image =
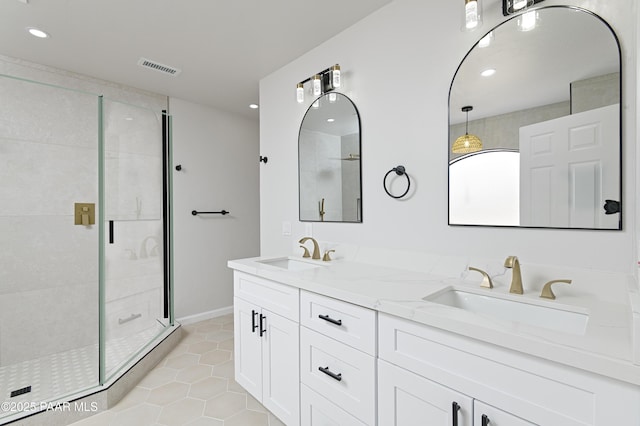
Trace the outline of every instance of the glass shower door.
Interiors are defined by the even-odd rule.
[[[110,100],[103,100],[104,169],[104,295],[103,330],[104,336],[104,378],[108,379],[124,364],[164,330],[168,323],[166,306],[167,300],[165,261],[165,226],[163,160],[163,113]]]
[[[98,222],[74,224],[75,203],[95,204],[98,200],[98,96],[41,83],[0,75],[0,250],[0,402],[7,403],[8,410],[0,410],[0,424],[5,417],[38,410],[42,402],[64,397],[98,385]]]

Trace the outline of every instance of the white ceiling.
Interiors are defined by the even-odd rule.
[[[258,80],[271,73],[385,5],[393,0],[87,0],[0,0],[0,54],[23,59],[215,107],[258,119],[258,112],[247,107],[251,103],[258,103]],[[173,77],[136,65],[141,57],[180,69],[182,74]],[[37,39],[26,32],[25,27],[38,27],[52,35],[47,39]],[[295,96],[295,81],[291,81],[291,97]]]

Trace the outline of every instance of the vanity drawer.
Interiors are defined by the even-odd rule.
[[[241,272],[234,271],[234,296],[241,298],[249,302],[251,302],[296,322],[299,322],[299,290],[296,288],[265,279]]]
[[[360,421],[328,400],[306,386],[307,385],[301,384],[301,426],[366,426],[366,424]]]
[[[301,382],[322,396],[367,424],[375,425],[375,391],[376,385],[375,358],[351,347],[304,327],[300,327],[300,354]]]
[[[376,315],[375,311],[342,301],[302,290],[300,297],[300,308],[301,324],[318,332],[372,355],[376,354]]]

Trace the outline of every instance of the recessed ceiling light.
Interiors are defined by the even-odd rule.
[[[39,38],[48,38],[50,37],[49,34],[42,30],[34,27],[29,27],[25,29],[32,35]]]
[[[258,109],[259,107],[259,105],[255,104],[251,104],[250,103],[249,108],[254,109]]]
[[[493,75],[497,72],[496,71],[495,69],[487,69],[481,72],[481,76],[486,77],[488,77]]]
[[[332,118],[328,118],[327,121],[327,122],[331,122],[330,123],[335,121],[336,120]]]

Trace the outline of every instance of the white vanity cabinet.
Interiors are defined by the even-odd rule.
[[[549,342],[517,335],[498,334],[519,344],[519,350],[492,343],[422,323],[431,318],[423,312],[400,309],[397,314],[393,305],[386,306],[356,293],[346,300],[329,297],[336,294],[332,289],[313,282],[311,275],[301,278],[294,274],[280,282],[257,275],[234,270],[235,379],[238,383],[288,426],[532,426],[640,426],[640,386],[585,370],[600,361],[597,355],[560,344],[552,347]],[[550,359],[525,353],[521,347],[538,342],[554,350]],[[370,309],[349,302],[361,303],[381,310]],[[493,330],[488,328],[482,332],[493,338]],[[299,282],[305,285],[303,290],[295,285]],[[574,360],[581,368],[570,366]]]
[[[376,360],[375,356],[376,328],[376,315],[375,311],[314,293],[301,291],[300,300],[300,313],[301,317],[300,342],[302,397],[301,401],[302,425],[376,425]]]
[[[379,336],[378,360],[379,380],[379,424],[390,425],[415,424],[394,422],[394,419],[409,419],[415,409],[427,413],[427,405],[432,404],[433,420],[425,423],[435,426],[455,425],[451,417],[451,403],[455,401],[461,406],[459,425],[470,426],[512,426],[541,425],[545,426],[628,425],[640,425],[638,387],[496,346],[386,314],[379,314],[378,328]],[[473,410],[465,401],[464,396],[472,400]]]
[[[298,318],[299,314],[298,289],[236,271],[234,275],[234,324],[235,378],[238,383],[288,426],[298,426],[300,417],[299,374],[299,329]]]

